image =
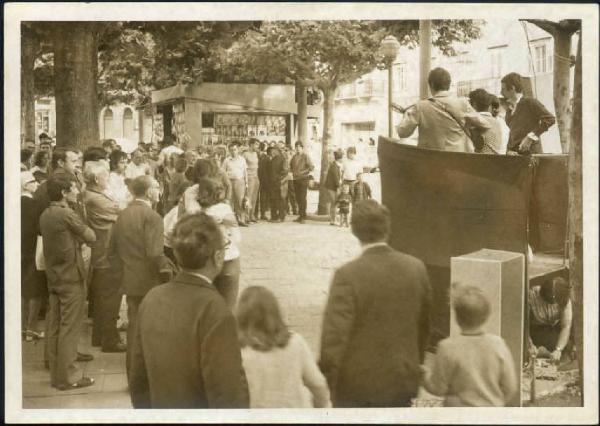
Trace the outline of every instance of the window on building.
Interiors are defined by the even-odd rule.
[[[546,43],[538,43],[533,46],[533,54],[534,68],[537,73],[547,73],[552,71],[552,58],[549,47]]]
[[[45,110],[44,111],[40,111],[36,112],[36,125],[38,133],[44,132],[48,134],[50,126],[49,123],[49,111]]]
[[[107,139],[114,138],[113,133],[113,112],[111,109],[107,107],[104,112],[103,117],[103,131],[104,139]]]
[[[125,139],[132,140],[134,139],[134,132],[133,113],[131,108],[125,107],[123,114],[123,136]]]
[[[214,122],[215,118],[214,113],[210,112],[202,112],[201,116],[202,128],[214,128]]]

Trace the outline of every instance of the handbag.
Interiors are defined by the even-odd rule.
[[[35,262],[36,270],[41,271],[45,271],[45,259],[43,251],[43,239],[41,235],[39,235],[38,234],[36,243]]]

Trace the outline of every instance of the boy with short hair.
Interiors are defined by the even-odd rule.
[[[372,198],[372,194],[370,186],[367,182],[364,181],[364,173],[357,173],[357,181],[351,186],[352,204],[353,206],[360,201],[370,199]]]
[[[484,332],[482,328],[490,313],[490,304],[480,289],[473,286],[455,285],[451,296],[453,308],[456,314],[456,320],[461,329],[461,334],[442,340],[439,344],[432,371],[424,380],[424,388],[432,394],[445,397],[444,406],[505,406],[517,390],[517,383],[514,363],[507,345],[501,337]]]

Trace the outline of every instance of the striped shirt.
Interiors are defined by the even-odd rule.
[[[561,323],[570,322],[572,315],[572,306],[570,300],[562,311],[557,303],[551,304],[544,301],[540,293],[540,286],[530,289],[529,294],[529,305],[533,317],[532,319],[536,324],[555,326]]]

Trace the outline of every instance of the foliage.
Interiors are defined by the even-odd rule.
[[[481,29],[485,21],[479,20],[458,19],[460,20],[432,20],[432,44],[441,51],[444,55],[451,56],[456,55],[455,46],[456,43],[467,43],[481,36]],[[395,36],[401,44],[408,46],[410,48],[417,48],[419,41],[419,20],[401,20],[389,21],[385,20],[379,21],[384,31]]]
[[[259,29],[250,31],[228,51],[227,61],[223,68],[224,78],[234,81],[269,83],[291,83],[295,81],[306,81],[322,88],[333,86],[354,79],[374,67],[376,63],[375,53],[383,34],[374,21],[284,21],[282,22],[264,22]]]

